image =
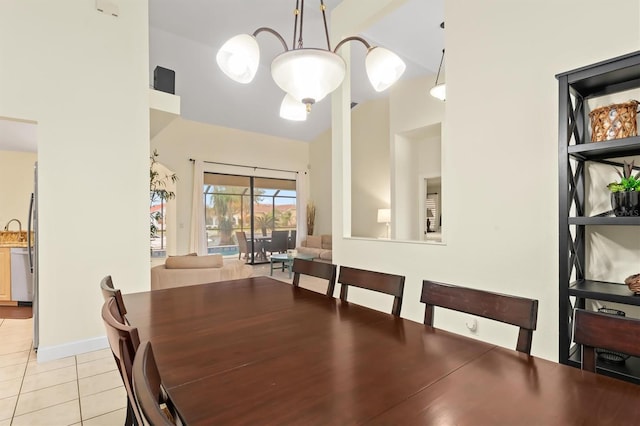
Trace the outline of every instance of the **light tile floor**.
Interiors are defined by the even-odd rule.
[[[33,319],[0,319],[0,426],[19,425],[34,426],[38,425],[55,426],[71,425],[100,426],[122,425],[126,416],[126,393],[110,349],[106,349],[39,364],[36,361],[36,354],[32,347]],[[302,277],[300,286],[323,293],[326,291],[326,281],[308,277]],[[269,264],[254,266],[254,276],[269,275],[270,271]],[[273,278],[291,283],[288,273],[279,269],[274,272]]]
[[[107,349],[39,364],[36,361],[36,355],[32,348],[33,320],[0,319],[0,426],[16,425],[120,425],[124,423],[126,406],[126,394],[110,350]]]

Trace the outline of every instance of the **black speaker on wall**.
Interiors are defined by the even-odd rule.
[[[168,93],[175,94],[175,71],[165,68],[157,66],[154,71],[154,89]]]

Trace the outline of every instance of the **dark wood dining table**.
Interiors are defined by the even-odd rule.
[[[640,424],[640,386],[523,354],[333,298],[266,277],[252,278],[124,295],[130,323],[138,328],[141,340],[151,340],[164,385],[187,424],[321,425],[363,424],[395,425],[416,424],[441,425],[567,425],[575,424],[622,425]]]

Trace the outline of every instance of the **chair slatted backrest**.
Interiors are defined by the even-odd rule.
[[[122,295],[120,290],[115,288],[113,284],[112,278],[110,275],[106,275],[101,281],[100,285],[104,301],[107,302],[110,298],[114,298],[120,315],[124,320],[126,324],[126,315],[127,311],[123,300]]]
[[[288,245],[289,231],[274,230],[271,235],[271,241],[267,245],[267,250],[273,253],[283,253],[287,251]]]
[[[244,252],[246,259],[248,256],[248,245],[246,237],[246,233],[243,231],[236,231],[235,233],[239,248],[239,260]]]
[[[301,274],[312,276],[319,278],[328,280],[328,285],[326,293],[327,296],[333,297],[337,272],[337,266],[333,264],[313,261],[295,258],[293,264],[292,270],[294,274],[293,281],[293,286],[298,287]]]
[[[137,407],[132,385],[132,367],[136,352],[140,343],[139,335],[137,328],[124,323],[117,307],[115,298],[111,298],[104,303],[102,310],[102,318],[106,329],[108,341],[123,381],[128,396],[127,419],[131,416],[140,424],[140,415],[136,408]]]
[[[596,372],[596,357],[595,348],[600,348],[622,353],[640,358],[640,320],[579,309],[576,309],[574,323],[574,341],[582,346],[582,370]]]
[[[537,322],[538,301],[531,299],[451,285],[424,280],[422,289],[421,302],[426,304],[424,324],[433,326],[434,312],[434,306],[441,307],[482,317],[517,326],[520,328],[516,347],[517,351],[530,354],[533,332],[536,328]]]
[[[154,426],[183,424],[176,412],[175,407],[162,386],[162,381],[153,352],[151,342],[145,341],[141,345],[134,361],[133,370],[133,383],[139,409],[145,419],[145,423]]]
[[[395,296],[392,310],[392,315],[400,316],[403,294],[405,277],[397,275],[371,271],[342,266],[341,267],[338,281],[341,285],[340,299],[347,302],[348,287],[352,286],[371,290]]]

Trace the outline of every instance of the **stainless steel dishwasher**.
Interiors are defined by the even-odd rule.
[[[19,302],[33,302],[33,280],[29,262],[29,248],[11,248],[11,300]]]

